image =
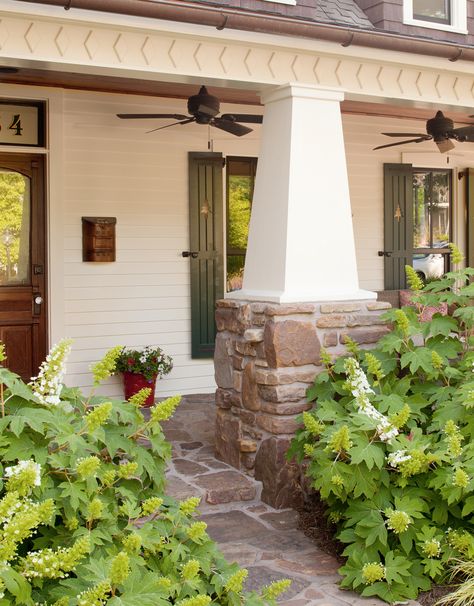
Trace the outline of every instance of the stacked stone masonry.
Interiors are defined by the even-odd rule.
[[[277,508],[297,506],[302,499],[301,472],[296,464],[287,462],[285,455],[298,424],[298,415],[312,406],[306,400],[306,390],[322,370],[320,355],[322,347],[335,358],[345,352],[345,340],[347,336],[365,348],[370,348],[390,329],[382,316],[391,304],[381,301],[355,301],[328,303],[274,304],[226,299],[218,301],[216,313],[217,334],[215,351],[216,401],[217,410],[216,429],[216,454],[220,459],[253,476],[263,484],[262,500]]]

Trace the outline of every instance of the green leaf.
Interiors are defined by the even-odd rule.
[[[404,346],[404,341],[403,337],[394,332],[385,335],[379,340],[378,345],[382,352],[392,353],[395,352],[400,353]]]
[[[18,416],[14,416],[11,420],[10,425],[10,429],[13,433],[14,435],[18,437],[22,433],[25,423],[25,421],[24,417]]]
[[[16,604],[20,605],[27,604],[31,604],[31,587],[24,577],[15,570],[9,566],[4,568],[0,569],[0,577],[3,581],[7,590],[14,596],[16,597]]]
[[[6,386],[9,393],[15,396],[18,396],[24,400],[29,401],[33,400],[34,398],[33,394],[30,388],[22,381],[20,377],[6,368],[0,366],[0,383]]]
[[[68,499],[70,503],[72,508],[76,510],[80,508],[81,503],[84,504],[88,504],[90,500],[89,496],[85,493],[81,485],[73,483],[68,482],[64,482],[58,486],[62,489],[60,494],[63,499]]]
[[[459,318],[461,321],[470,326],[474,323],[474,306],[470,306],[464,307],[459,308],[454,311],[453,316]]]
[[[426,342],[426,346],[431,350],[434,350],[441,356],[448,359],[455,359],[462,350],[462,344],[458,338],[450,337],[437,336],[429,338]]]
[[[431,321],[426,323],[427,329],[427,335],[433,336],[442,335],[446,337],[450,335],[451,332],[457,332],[458,327],[457,323],[454,319],[449,316],[444,316],[438,313],[435,313]]]
[[[376,482],[374,476],[370,472],[370,471],[365,464],[361,463],[360,465],[354,467],[353,475],[354,479],[355,487],[353,493],[355,498],[359,497],[363,495],[369,498],[376,492]]]
[[[410,372],[414,374],[421,370],[428,374],[434,371],[434,366],[433,368],[431,350],[426,347],[419,347],[414,350],[406,352],[401,356],[401,367],[405,368],[409,365]]]
[[[391,551],[386,554],[385,559],[386,579],[388,583],[403,583],[405,582],[403,577],[410,577],[410,572],[411,562],[405,557],[396,555]]]
[[[408,555],[412,549],[413,545],[414,538],[415,532],[411,527],[405,531],[399,534],[398,537],[401,546],[405,553]]]
[[[370,471],[375,465],[379,470],[384,466],[385,460],[385,456],[383,448],[381,445],[370,442],[366,435],[358,435],[356,443],[348,452],[351,458],[351,464],[358,464],[364,462]]]
[[[466,499],[462,511],[462,516],[465,517],[474,512],[474,496],[471,496]]]

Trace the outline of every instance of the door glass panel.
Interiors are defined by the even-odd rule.
[[[413,0],[413,17],[417,19],[426,20],[450,24],[450,0]]]
[[[437,171],[422,170],[413,172],[413,247],[415,251],[413,258],[413,266],[424,280],[437,278],[443,275],[447,269],[448,256],[449,252],[448,244],[450,239],[451,193],[451,171]]]
[[[28,177],[16,172],[0,168],[0,286],[26,285],[30,283],[30,181]]]

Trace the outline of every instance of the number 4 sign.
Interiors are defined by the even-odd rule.
[[[0,145],[28,146],[41,147],[45,145],[44,128],[45,105],[44,102],[31,102],[12,100],[0,100]]]

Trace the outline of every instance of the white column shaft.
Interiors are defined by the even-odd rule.
[[[286,85],[272,90],[262,97],[265,107],[261,149],[257,171],[243,286],[242,291],[232,292],[232,297],[283,302],[360,299],[375,298],[374,293],[359,290],[340,105],[343,95],[338,92],[294,85]]]

